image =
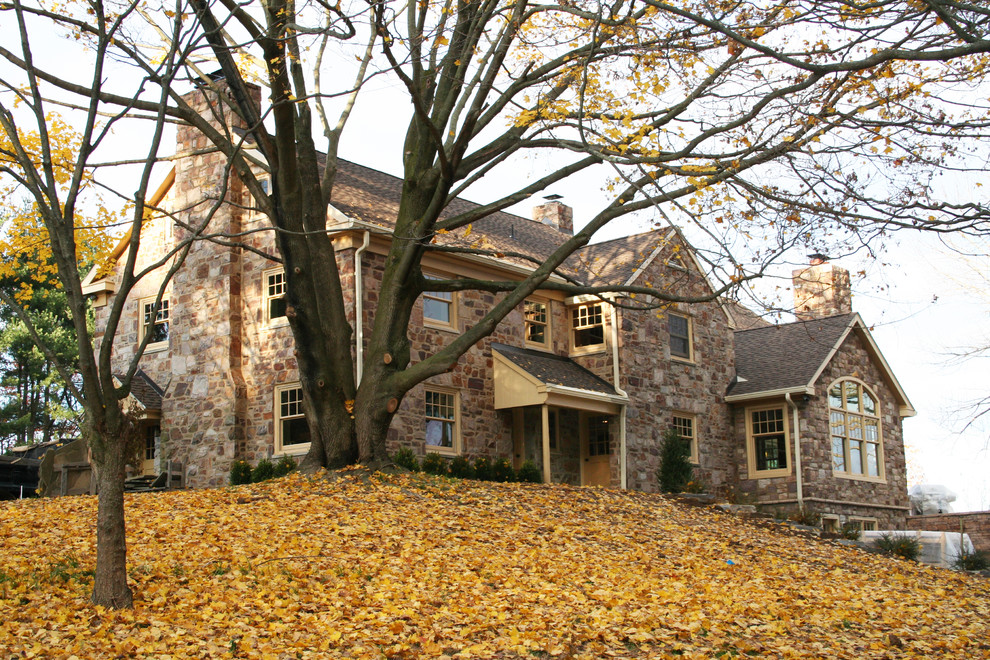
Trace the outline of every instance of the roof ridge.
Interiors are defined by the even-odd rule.
[[[735,330],[733,334],[739,334],[757,331],[762,331],[792,326],[840,318],[841,317],[850,317],[856,315],[858,312],[850,312],[848,313],[836,314],[824,317],[802,320],[793,321],[786,323],[771,324],[766,326],[741,330]]]

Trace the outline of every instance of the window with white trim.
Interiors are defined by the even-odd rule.
[[[525,337],[525,342],[531,345],[548,348],[550,344],[549,306],[546,302],[527,299],[524,303]]]
[[[309,428],[304,415],[302,389],[300,384],[296,383],[277,387],[275,391],[275,408],[274,412],[275,428],[275,453],[302,453],[308,450],[310,442],[310,435]]]
[[[273,269],[265,272],[263,276],[263,304],[266,323],[273,325],[283,324],[287,321],[286,316],[286,277],[283,269]]]
[[[425,443],[427,451],[434,451],[442,453],[459,453],[459,405],[458,394],[454,391],[435,389],[425,389]]]
[[[168,347],[170,327],[170,301],[168,296],[163,296],[156,306],[157,297],[153,296],[139,300],[139,307],[141,316],[139,341],[143,341],[146,335],[150,335],[147,351],[160,350]]]
[[[580,305],[571,309],[571,319],[572,349],[592,349],[605,345],[603,304],[599,303]]]
[[[693,463],[698,463],[698,448],[696,431],[697,425],[697,420],[695,415],[680,413],[675,413],[672,417],[671,427],[678,432],[681,438],[689,442],[690,446],[690,461]]]
[[[878,479],[883,479],[883,460],[879,403],[871,391],[859,381],[844,378],[832,384],[828,392],[829,399],[833,473],[845,476]]]
[[[690,317],[673,313],[668,313],[669,344],[671,357],[687,360],[693,360],[692,326]]]
[[[747,409],[747,443],[750,478],[763,478],[790,474],[787,423],[783,406],[762,408]]]

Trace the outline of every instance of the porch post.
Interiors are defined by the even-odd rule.
[[[549,442],[550,438],[549,411],[547,404],[541,405],[542,431],[542,452],[543,474],[543,482],[548,484],[551,483],[550,452],[550,446]]]

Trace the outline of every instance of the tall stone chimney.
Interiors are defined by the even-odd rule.
[[[544,198],[548,201],[541,205],[534,207],[532,216],[534,221],[550,226],[563,233],[573,235],[573,209],[559,201],[562,197],[559,195],[549,195]]]
[[[809,267],[792,271],[795,309],[795,314],[800,322],[852,312],[850,275],[847,270],[829,263],[827,256],[813,253]]]

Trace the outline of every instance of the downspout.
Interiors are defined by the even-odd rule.
[[[797,404],[793,401],[789,392],[785,394],[785,399],[792,409],[794,453],[794,459],[796,479],[796,497],[798,505],[800,511],[804,512],[803,495],[803,486],[801,460],[800,443],[799,418],[798,414],[799,410]]]
[[[356,386],[360,385],[363,375],[363,285],[361,256],[370,244],[370,230],[365,230],[362,245],[355,251],[354,258],[355,280],[355,334]]]
[[[617,307],[614,303],[615,298],[613,295],[611,306],[613,374],[613,385],[616,392],[622,396],[628,398],[628,394],[620,388],[619,347],[619,336]],[[627,490],[627,467],[626,444],[626,404],[624,403],[620,406],[619,423],[620,467],[620,489]]]

